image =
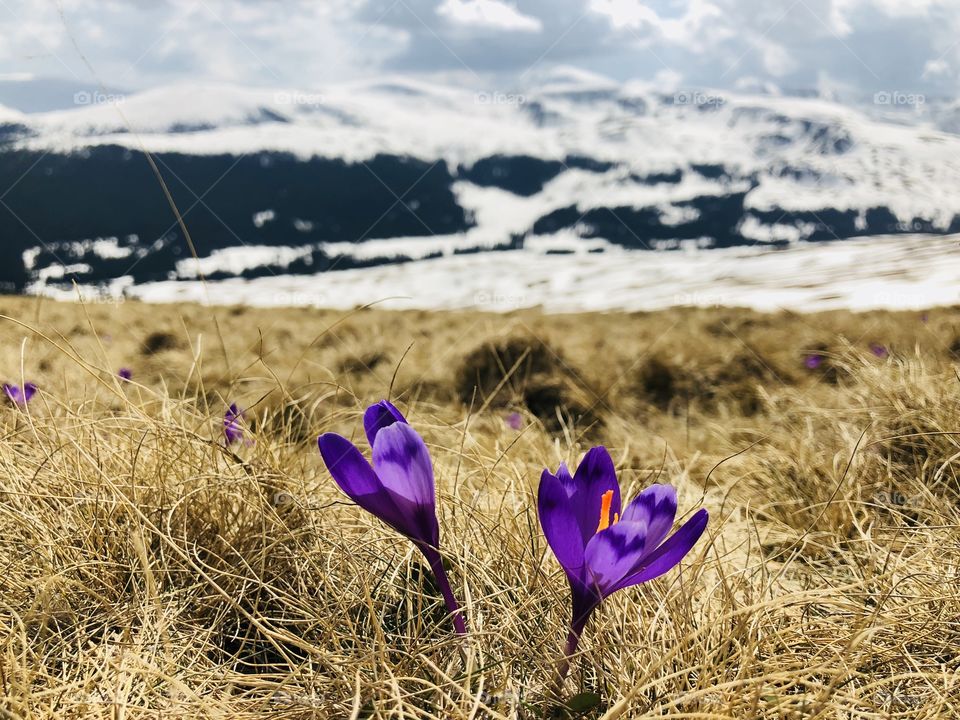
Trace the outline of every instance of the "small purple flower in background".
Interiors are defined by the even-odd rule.
[[[513,412],[505,418],[505,424],[510,428],[514,430],[519,430],[522,426],[522,418],[521,414],[517,412]]]
[[[812,370],[818,369],[823,363],[825,359],[823,355],[816,353],[812,354],[808,354],[803,361],[806,368]]]
[[[926,323],[929,321],[929,313],[925,312],[921,314],[920,318],[921,322]]]
[[[389,401],[383,400],[367,409],[363,418],[365,432],[372,451],[373,463],[368,462],[357,447],[347,439],[337,434],[327,433],[318,437],[318,445],[322,458],[338,486],[358,505],[410,539],[425,557],[434,573],[457,634],[466,635],[466,625],[447,578],[439,551],[439,525],[436,513],[435,483],[431,459],[425,443],[418,433],[410,427],[403,415]]]
[[[235,403],[230,405],[225,414],[223,423],[224,427],[224,434],[228,445],[240,442],[244,439],[244,430],[241,421],[243,414],[243,410],[242,412]]]
[[[5,383],[2,387],[5,394],[12,403],[21,409],[25,408],[38,389],[36,384],[27,381],[22,388],[14,384]]]
[[[564,648],[564,657],[558,669],[557,686],[561,687],[569,666],[569,659],[575,652],[582,632],[591,614],[605,598],[617,591],[654,579],[674,568],[693,547],[704,531],[708,520],[708,510],[701,508],[675,533],[668,538],[673,525],[677,508],[676,490],[672,486],[660,484],[651,485],[622,510],[619,484],[613,462],[605,446],[597,446],[588,451],[572,477],[565,464],[561,464],[556,474],[543,470],[538,493],[538,513],[544,534],[566,575],[572,590],[572,612],[568,638]]]
[[[118,377],[125,381],[130,381],[132,378],[132,372],[129,368],[123,367],[118,372]]]
[[[889,357],[889,352],[887,348],[883,345],[876,343],[871,343],[870,349],[874,356],[883,359]]]

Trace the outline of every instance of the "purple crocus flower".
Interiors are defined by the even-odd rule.
[[[118,370],[118,377],[125,381],[130,381],[132,378],[132,373],[131,369],[125,367]]]
[[[870,349],[874,356],[883,359],[888,357],[889,353],[888,349],[883,345],[876,343],[871,343]]]
[[[825,358],[820,354],[817,353],[813,354],[809,354],[805,357],[804,364],[807,369],[814,370],[818,369],[823,363]]]
[[[369,407],[364,414],[364,429],[372,451],[372,466],[354,444],[338,434],[327,433],[317,438],[320,453],[335,482],[354,502],[412,541],[425,557],[434,573],[457,632],[462,635],[466,633],[466,625],[447,578],[439,551],[439,525],[436,513],[435,483],[432,465],[426,444],[395,406],[384,400]]]
[[[669,571],[689,552],[705,530],[708,518],[707,509],[700,509],[675,533],[668,538],[677,510],[676,490],[672,486],[660,484],[651,485],[623,508],[614,464],[606,447],[598,446],[588,451],[572,477],[565,464],[561,464],[556,474],[543,470],[538,494],[538,513],[545,537],[567,576],[572,592],[572,616],[563,659],[558,671],[558,683],[562,683],[568,668],[569,657],[575,652],[582,632],[591,614],[605,598],[619,590],[651,580]]]
[[[228,445],[234,444],[242,441],[244,437],[244,430],[241,421],[243,415],[243,411],[239,409],[237,405],[233,402],[229,407],[225,414],[223,423],[225,439]]]
[[[5,383],[2,387],[4,392],[10,401],[19,408],[25,408],[38,389],[36,384],[27,381],[22,388],[14,384]]]
[[[517,412],[513,412],[506,417],[505,422],[508,427],[514,430],[519,430],[522,426],[522,416]]]

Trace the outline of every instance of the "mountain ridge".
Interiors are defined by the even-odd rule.
[[[290,248],[294,262],[213,272],[241,278],[271,272],[307,273],[447,255],[517,248],[532,238],[566,247],[571,236],[636,249],[669,249],[688,242],[700,247],[793,243],[901,233],[960,232],[960,198],[950,189],[960,186],[960,138],[928,127],[889,123],[823,99],[694,90],[667,93],[636,84],[618,85],[587,74],[538,78],[539,88],[504,92],[476,91],[399,77],[335,87],[319,92],[201,84],[156,89],[62,111],[27,114],[0,111],[0,187],[9,188],[0,207],[1,284],[16,291],[75,281],[93,285],[128,276],[131,283],[185,278],[185,242],[142,153],[151,151],[185,219],[201,259],[236,245]],[[92,241],[108,239],[123,257],[100,257]]]

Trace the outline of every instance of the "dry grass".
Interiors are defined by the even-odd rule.
[[[960,385],[955,368],[960,309],[894,314],[763,315],[737,310],[685,310],[633,315],[568,316],[254,310],[198,307],[79,306],[1,297],[0,369],[11,380],[35,380],[42,390],[27,412],[0,409],[0,713],[9,718],[341,718],[534,717],[566,714],[544,695],[567,622],[568,587],[539,530],[533,496],[540,471],[601,442],[611,448],[629,496],[654,478],[677,485],[683,514],[705,505],[712,512],[707,534],[678,571],[612,597],[591,620],[567,686],[567,694],[595,693],[600,700],[585,716],[720,718],[960,718],[960,481]],[[362,407],[384,395],[393,398],[429,443],[437,467],[443,550],[472,629],[469,645],[453,638],[439,595],[410,544],[343,499],[317,457],[315,436],[329,429],[357,436]],[[221,444],[222,412],[230,400],[246,406],[255,444],[228,449]],[[817,372],[803,368],[804,352],[822,348],[829,359]],[[507,428],[504,415],[521,411],[524,429]],[[891,347],[889,360],[872,356],[871,341]],[[114,379],[121,365],[134,369],[132,385]]]

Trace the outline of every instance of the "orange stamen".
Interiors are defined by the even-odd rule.
[[[608,528],[611,524],[610,519],[610,513],[612,504],[613,490],[608,490],[601,496],[601,506],[600,517],[598,527],[596,533]],[[613,525],[619,521],[619,513],[614,513]]]

